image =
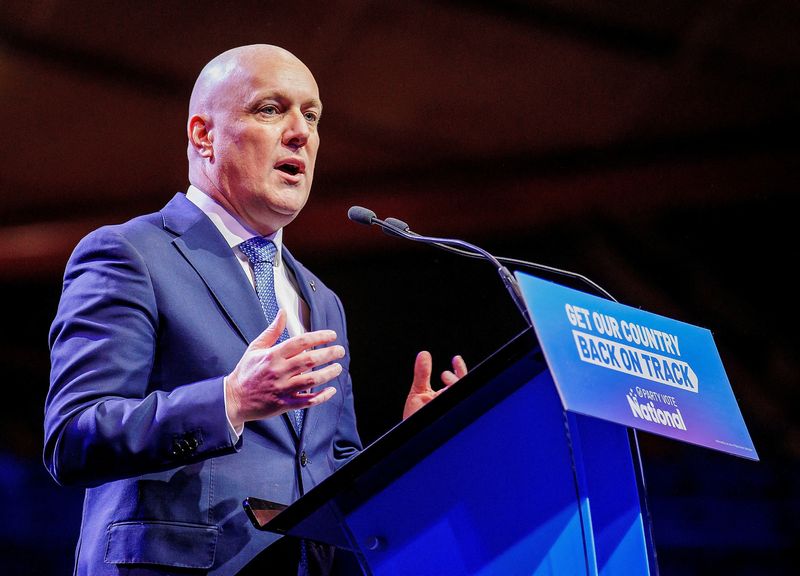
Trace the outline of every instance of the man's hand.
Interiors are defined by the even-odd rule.
[[[452,360],[452,371],[446,371],[441,374],[441,380],[445,387],[435,391],[431,388],[432,360],[431,353],[423,351],[417,355],[414,367],[414,378],[403,412],[403,419],[407,418],[433,399],[444,390],[456,382],[467,374],[467,367],[461,356],[455,356]]]
[[[251,343],[233,371],[226,379],[225,389],[228,417],[235,430],[240,430],[244,422],[275,416],[291,410],[303,409],[320,404],[330,399],[336,392],[335,387],[327,387],[317,392],[308,391],[329,381],[341,374],[342,366],[338,363],[333,363],[318,370],[313,369],[343,357],[346,351],[340,345],[311,349],[335,341],[337,334],[331,330],[314,331],[290,338],[279,344],[275,345],[286,324],[285,312],[280,310],[273,323]]]

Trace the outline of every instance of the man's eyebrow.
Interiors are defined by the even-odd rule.
[[[274,101],[282,103],[293,100],[292,98],[281,92],[270,92],[258,95],[253,100],[251,104],[251,108],[256,108],[267,101]],[[323,107],[321,100],[317,98],[312,98],[300,104],[302,108],[315,107],[321,110]]]

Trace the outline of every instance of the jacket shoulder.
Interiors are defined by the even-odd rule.
[[[171,241],[177,234],[169,225],[169,221],[176,222],[178,226],[188,226],[202,216],[202,212],[187,200],[183,194],[179,193],[161,210],[135,217],[123,223],[105,225],[89,233],[80,240],[72,256],[97,249],[107,249],[127,244],[136,249],[146,250],[149,245],[158,244]]]

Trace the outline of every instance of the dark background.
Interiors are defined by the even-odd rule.
[[[159,208],[186,183],[185,113],[193,80],[205,62],[228,47],[255,42],[271,42],[292,50],[314,70],[326,107],[312,201],[284,236],[291,250],[340,294],[348,313],[360,431],[369,442],[398,422],[416,351],[430,348],[440,371],[455,352],[475,364],[521,329],[522,324],[491,267],[384,236],[346,220],[346,208],[357,203],[408,221],[418,232],[462,237],[497,253],[571,269],[592,277],[624,303],[712,329],[762,462],[755,463],[641,434],[642,450],[662,574],[794,574],[800,542],[800,447],[796,291],[789,277],[797,261],[795,194],[799,183],[800,5],[788,0],[689,1],[387,2],[90,2],[5,0],[0,8],[0,314],[0,355],[5,392],[0,428],[0,563],[4,574],[60,574],[69,572],[80,519],[81,491],[57,487],[41,465],[42,412],[48,379],[47,330],[57,305],[64,262],[78,239],[92,228]]]

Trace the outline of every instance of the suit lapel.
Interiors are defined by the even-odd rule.
[[[266,321],[262,314],[252,312],[260,310],[259,301],[246,276],[230,247],[216,228],[203,212],[182,195],[177,195],[162,211],[165,227],[178,235],[172,242],[199,275],[236,330],[244,340],[248,344],[266,328]]]
[[[327,324],[325,320],[323,308],[318,301],[315,287],[312,289],[313,281],[304,271],[284,245],[282,253],[283,263],[293,272],[299,290],[302,296],[309,308],[310,323],[309,330],[313,331],[326,328]],[[306,409],[303,427],[301,433],[301,438],[306,438],[316,429],[316,425],[319,415],[319,410],[311,409]],[[291,419],[294,415],[286,415]],[[293,424],[291,429],[296,432]],[[290,419],[290,424],[294,423]]]
[[[322,308],[317,301],[316,286],[313,281],[305,272],[302,266],[296,261],[291,253],[284,246],[282,254],[283,261],[294,274],[301,295],[309,307],[310,313],[310,331],[323,329],[327,326]]]

